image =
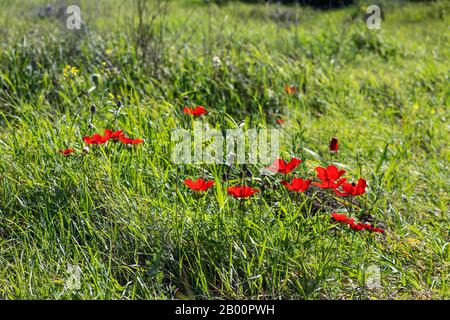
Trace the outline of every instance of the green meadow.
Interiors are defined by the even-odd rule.
[[[450,213],[449,209],[450,113],[449,63],[450,59],[450,4],[446,1],[380,1],[382,10],[381,29],[368,29],[365,20],[366,6],[373,4],[365,1],[343,8],[319,10],[307,6],[186,0],[79,0],[82,28],[69,30],[63,1],[3,0],[0,4],[0,299],[450,299]],[[295,157],[303,160],[290,174],[260,175],[266,164],[235,165],[173,162],[174,129],[192,130],[196,120],[214,129],[277,129],[283,134],[278,157],[288,160]],[[344,170],[347,181],[367,180],[365,193],[356,197],[339,197],[333,192],[312,185],[306,192],[291,192],[280,182],[297,177],[319,181],[315,168],[332,165]],[[111,140],[103,144],[87,145],[82,137],[103,134],[105,129],[123,130],[127,137],[144,141],[133,145]],[[383,229],[384,234],[354,229],[331,218],[334,211]],[[227,187],[244,184],[260,190],[251,197],[239,200],[227,193]],[[183,180],[200,178],[216,182],[205,193],[188,189]],[[198,117],[186,114],[183,109],[204,106],[208,113]],[[338,137],[338,153],[329,152],[330,138]],[[74,152],[66,156],[59,151],[71,148]],[[293,93],[285,92],[285,85],[293,86]]]

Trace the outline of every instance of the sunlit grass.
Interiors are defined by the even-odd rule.
[[[367,31],[358,7],[323,12],[293,7],[279,7],[298,16],[299,26],[272,19],[274,7],[231,3],[223,8],[194,1],[170,2],[163,33],[164,49],[160,64],[139,60],[132,24],[132,1],[86,1],[82,1],[82,11],[89,28],[87,34],[77,35],[65,29],[57,19],[36,17],[37,9],[46,1],[6,1],[0,5],[0,180],[0,298],[156,299],[175,298],[290,298],[313,299],[448,298],[450,273],[449,228],[449,116],[448,63],[449,59],[448,6],[444,0],[425,4],[386,5],[386,17],[380,31]],[[281,156],[305,158],[295,174],[313,179],[315,167],[333,163],[346,170],[349,178],[365,177],[369,184],[361,203],[374,220],[386,229],[386,234],[356,233],[331,222],[330,209],[319,193],[291,195],[278,184],[278,189],[261,192],[241,206],[239,201],[227,195],[225,187],[239,183],[239,168],[235,168],[229,182],[223,183],[224,165],[177,165],[171,161],[171,130],[180,127],[191,128],[192,120],[182,113],[186,94],[193,105],[203,105],[211,112],[203,118],[216,128],[281,128],[286,136]],[[131,147],[112,143],[91,147],[87,154],[81,137],[113,128],[146,142]],[[196,195],[183,184],[183,179],[205,176],[217,183],[206,194]],[[79,265],[83,273],[80,290],[65,289],[68,265]],[[381,288],[367,288],[366,270],[373,264],[381,269]],[[333,135],[339,138],[339,154],[329,154],[328,143]],[[80,70],[72,81],[63,76],[67,64]],[[117,102],[110,95],[120,96],[124,107],[116,118],[113,112]],[[298,94],[288,96],[283,89],[287,83],[298,87]],[[70,147],[77,151],[66,158],[57,152]],[[259,166],[252,166],[254,184],[258,186]],[[91,105],[97,106],[89,129]],[[215,68],[212,57],[220,57],[221,65]],[[280,116],[286,121],[282,126],[275,122]]]

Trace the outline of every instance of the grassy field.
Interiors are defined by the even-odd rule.
[[[67,30],[64,17],[58,17],[59,1],[19,1],[8,0],[0,2],[0,299],[243,299],[450,299],[449,141],[450,119],[449,63],[450,59],[450,7],[447,1],[426,2],[384,1],[382,30],[368,30],[363,19],[367,2],[341,9],[318,11],[306,7],[248,4],[231,1],[221,6],[200,1],[150,1],[147,7],[137,8],[138,1],[78,1],[84,24],[81,30]],[[242,202],[226,194],[226,186],[241,184],[243,166],[193,164],[180,166],[171,161],[173,128],[191,128],[193,118],[183,113],[183,106],[203,105],[209,112],[201,120],[220,130],[239,128],[277,128],[284,133],[279,157],[287,159],[298,157],[304,160],[290,175],[317,180],[314,167],[332,164],[347,171],[348,180],[367,179],[366,193],[350,204],[330,192],[316,188],[295,195],[279,183],[284,177],[277,175],[260,179],[261,165],[249,165],[245,183],[262,191]],[[144,139],[144,143],[131,146],[115,143],[88,146],[81,138],[109,129],[122,129],[128,137]],[[386,230],[384,234],[353,230],[332,220],[330,214],[345,209],[354,219],[365,219]],[[185,187],[183,179],[199,177],[215,181],[214,187],[201,195]],[[81,273],[79,287],[68,287],[69,265],[77,265]],[[379,270],[379,286],[368,286],[368,270]],[[330,154],[328,144],[335,135],[339,141],[339,153]],[[285,84],[296,86],[295,94],[285,93]],[[76,151],[67,157],[58,152],[69,147]],[[67,66],[76,67],[72,75]]]

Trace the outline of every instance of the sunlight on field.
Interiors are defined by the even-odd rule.
[[[0,9],[0,299],[169,299],[173,298],[286,299],[450,299],[449,134],[450,6],[447,1],[381,1],[381,29],[368,29],[366,22],[368,1],[338,9],[321,10],[295,5],[259,4],[232,2],[117,0],[77,1],[3,0]],[[78,5],[81,21],[67,13],[67,5]],[[183,156],[175,161],[175,152]]]

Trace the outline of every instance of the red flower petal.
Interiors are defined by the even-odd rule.
[[[228,194],[229,194],[236,198],[246,198],[250,197],[254,194],[260,191],[256,189],[253,189],[250,187],[243,185],[245,186],[237,186],[229,187],[227,190]]]
[[[366,183],[367,182],[363,179],[361,177],[358,181],[358,184],[350,183],[342,183],[342,188],[344,192],[338,191],[340,190],[335,190],[335,193],[340,196],[357,196],[365,193]],[[338,183],[336,188],[339,187],[339,181]]]
[[[336,166],[331,165],[329,166],[328,166],[326,170],[326,174],[327,178],[331,180],[335,180],[339,178],[339,172]]]
[[[280,170],[284,170],[286,165],[284,160],[282,159],[275,159],[273,164],[271,166],[267,167],[267,169],[273,172],[277,172],[276,173],[280,172]]]
[[[344,214],[332,213],[331,215],[333,219],[339,222],[346,222],[350,219]]]
[[[293,178],[291,183],[290,184],[287,182],[286,181],[282,181],[282,184],[288,189],[292,191],[299,192],[303,192],[308,189],[309,186],[311,182],[311,180],[304,180],[300,178]]]
[[[138,144],[144,142],[144,140],[140,139],[131,139],[126,137],[123,137],[119,138],[120,141],[125,144],[129,144],[133,145]]]
[[[385,233],[385,230],[384,230],[380,228],[372,228],[371,231],[377,233]]]
[[[214,181],[206,181],[200,178],[198,178],[195,182],[189,179],[186,179],[184,182],[186,186],[193,190],[202,192],[207,190],[208,189],[213,185],[214,185]]]
[[[297,167],[302,161],[302,160],[295,158],[293,158],[286,166],[285,170],[285,174],[287,174],[289,173]]]
[[[316,167],[315,169],[317,172],[318,178],[321,180],[325,180],[327,179],[326,174],[326,170],[324,168],[320,167]]]
[[[196,106],[194,109],[186,107],[184,107],[183,112],[186,114],[197,116],[204,115],[202,114],[206,114],[209,112],[202,106]]]
[[[301,159],[293,158],[286,165],[286,162],[282,159],[276,159],[272,165],[266,168],[266,169],[276,173],[287,174],[293,171],[302,161]]]

